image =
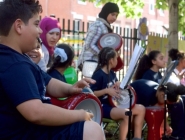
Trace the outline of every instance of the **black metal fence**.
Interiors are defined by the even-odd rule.
[[[72,20],[74,21],[63,19],[62,20],[58,19],[60,21],[62,29],[62,36],[60,40],[60,42],[66,43],[72,46],[75,52],[75,59],[77,59],[80,53],[83,46],[83,44],[88,28],[91,23],[86,23],[82,21],[78,20]],[[113,29],[115,34],[116,33],[123,37],[123,44],[120,50],[121,54],[121,57],[124,61],[124,69],[117,72],[118,79],[121,80],[125,74],[126,71],[130,60],[132,55],[133,50],[136,42],[140,44],[141,43],[139,39],[137,37],[137,29],[124,28],[115,26],[112,26]],[[80,76],[80,73],[79,74]]]
[[[68,44],[72,46],[74,50],[75,54],[75,60],[77,60],[83,46],[84,38],[85,40],[86,33],[91,22],[86,23],[80,20],[76,20],[70,21],[72,20],[61,19],[63,20],[58,19],[62,26],[62,36],[60,40],[60,42]],[[125,74],[129,64],[129,62],[131,58],[135,44],[137,43],[140,45],[141,45],[141,41],[140,40],[137,36],[137,31],[139,31],[135,28],[133,29],[129,28],[125,28],[114,26],[112,26],[114,33],[116,33],[123,37],[123,44],[120,50],[121,54],[121,57],[124,61],[124,68],[116,73],[119,80],[122,80]],[[163,37],[167,38],[167,35],[165,35],[154,33],[150,33],[151,35]],[[81,77],[81,72],[78,71],[78,76],[80,80]]]

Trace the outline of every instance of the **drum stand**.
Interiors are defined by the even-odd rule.
[[[131,121],[132,113],[131,108],[132,110],[132,97],[133,97],[130,89],[127,89],[129,93],[130,100],[129,107],[129,111],[126,111],[125,114],[127,116],[129,116],[129,120],[128,129],[128,140],[132,139],[131,138],[131,130],[132,122]]]
[[[167,102],[167,87],[163,85],[162,85],[164,88],[164,133],[162,137],[162,140],[170,140],[172,138],[174,140],[178,140],[179,138],[178,137],[168,136],[165,134],[166,130],[166,118],[167,106],[166,108]]]

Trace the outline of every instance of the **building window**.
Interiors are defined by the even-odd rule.
[[[155,5],[154,0],[149,0],[149,14],[151,14],[155,15]]]
[[[114,24],[113,27],[113,32],[119,34],[120,34],[120,25],[118,24]]]
[[[159,9],[158,13],[159,11],[160,16],[164,16],[164,10],[160,9]]]
[[[85,2],[81,0],[77,0],[78,2],[78,4],[86,5],[86,2]]]
[[[81,20],[75,19],[73,23],[73,29],[74,33],[78,33],[81,29],[80,22],[81,24]]]

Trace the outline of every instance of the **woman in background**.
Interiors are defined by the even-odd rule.
[[[80,70],[82,70],[83,65],[84,61],[93,61],[98,62],[98,55],[100,51],[100,50],[97,45],[98,40],[99,40],[102,35],[108,33],[112,33],[113,31],[110,24],[114,23],[116,20],[119,13],[119,8],[117,4],[115,3],[109,2],[105,4],[101,10],[101,11],[99,14],[99,18],[97,18],[95,22],[91,24],[88,30],[87,35],[85,39],[85,40],[82,51],[78,59],[78,61],[77,65]]]
[[[42,30],[42,35],[41,33],[40,37],[43,43],[42,46],[42,55],[43,55],[39,63],[38,64],[41,69],[46,72],[47,71],[47,67],[51,67],[50,66],[52,62],[51,59],[53,55],[54,51],[54,49],[61,36],[61,28],[57,19],[52,17],[45,17],[40,21],[40,25],[39,25]]]

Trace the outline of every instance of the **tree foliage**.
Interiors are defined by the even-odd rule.
[[[81,0],[83,1],[87,1],[96,3],[97,5],[99,4],[103,4],[107,2],[114,2],[118,4],[120,8],[120,13],[124,13],[126,17],[133,18],[137,18],[142,16],[142,10],[144,6],[144,0]],[[185,4],[185,0],[179,0],[179,6],[178,4],[179,10],[179,19],[178,30],[182,32],[185,36],[185,23],[184,25],[185,19]],[[156,8],[159,9],[165,10],[169,10],[168,1],[170,0],[156,0]]]
[[[178,27],[179,29],[177,30],[181,31],[185,36],[185,24],[184,26],[185,18],[185,7],[184,9],[185,5],[185,0],[179,0],[178,9],[178,17],[179,15],[178,20],[179,24],[178,22]],[[168,1],[170,0],[156,0],[156,8],[159,9],[165,10],[169,10]]]
[[[123,14],[127,17],[132,18],[136,18],[141,17],[142,13],[142,10],[144,6],[144,0],[81,0],[84,1],[93,2],[97,5],[103,4],[107,2],[113,2],[118,4],[120,9],[120,13]]]

